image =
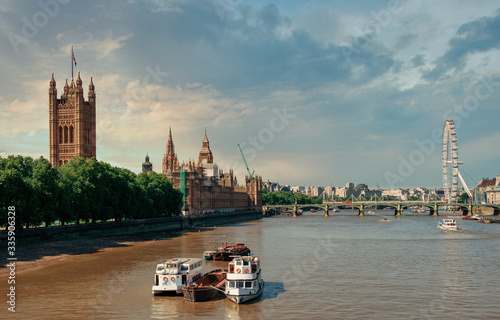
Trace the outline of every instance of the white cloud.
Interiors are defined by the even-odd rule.
[[[103,39],[94,39],[93,35],[89,33],[86,33],[87,39],[82,42],[74,43],[74,51],[79,50],[87,50],[91,52],[96,56],[97,60],[100,60],[108,56],[115,51],[123,47],[126,41],[134,35],[133,33],[129,33],[123,36],[113,38],[113,36],[109,35]],[[71,44],[67,44],[60,47],[58,51],[53,55],[59,57],[67,57],[71,50]],[[75,52],[75,57],[78,58],[77,54]],[[59,38],[60,34],[56,36]]]

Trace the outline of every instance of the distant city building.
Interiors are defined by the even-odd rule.
[[[57,98],[56,83],[53,72],[49,85],[49,145],[50,161],[53,167],[58,167],[68,162],[75,156],[80,156],[86,158],[96,157],[96,102],[95,87],[91,76],[89,87],[88,101],[84,101],[84,95],[79,70],[75,84],[73,77],[69,85],[67,79],[60,99]]]
[[[334,194],[335,190],[335,187],[325,187],[323,190],[323,194],[327,195],[328,196],[332,196],[330,195]]]
[[[142,172],[150,173],[153,169],[153,165],[150,161],[150,159],[148,155],[146,155],[144,164],[143,162],[142,165]]]
[[[270,182],[268,179],[268,181],[263,183],[263,186],[264,190],[271,192],[277,192],[281,190],[281,186],[280,186],[279,182]]]
[[[356,189],[361,190],[367,190],[368,188],[369,187],[365,184],[358,184],[357,186],[356,184]]]
[[[322,195],[323,193],[324,188],[322,187],[313,186],[311,187],[307,187],[306,190],[305,189],[307,195],[311,197],[317,197]]]
[[[486,203],[496,204],[500,204],[500,175],[497,175],[495,178],[491,179],[484,178],[478,181],[478,185],[476,193],[478,196],[479,201],[482,201]]]
[[[382,196],[384,197],[401,200],[403,201],[407,201],[409,197],[409,193],[407,189],[389,189],[387,190],[383,190],[382,192]]]
[[[305,187],[303,186],[292,186],[290,189],[291,191],[295,193],[299,193],[305,191]]]

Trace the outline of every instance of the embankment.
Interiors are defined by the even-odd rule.
[[[164,232],[195,228],[205,226],[214,226],[251,220],[260,219],[262,216],[262,212],[258,210],[247,211],[224,213],[212,213],[207,215],[195,216],[169,217],[145,219],[131,220],[116,222],[104,222],[75,225],[55,226],[25,229],[16,231],[16,241],[24,242],[54,240],[61,240],[77,238],[114,236],[152,232]],[[3,229],[0,233],[0,243],[7,242],[7,231]]]

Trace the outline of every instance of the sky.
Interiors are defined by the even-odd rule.
[[[206,128],[215,163],[226,172],[232,167],[242,182],[246,171],[238,146],[240,144],[251,170],[266,180],[282,184],[309,186],[343,186],[349,182],[366,184],[371,188],[442,187],[442,136],[445,120],[452,117],[456,127],[460,170],[469,187],[475,187],[479,179],[500,174],[500,5],[498,1],[424,0],[383,1],[213,0],[130,0],[86,1],[64,0],[12,1],[0,2],[0,156],[19,154],[32,157],[49,156],[48,89],[52,71],[60,94],[67,78],[71,79],[71,44],[80,71],[86,96],[91,75],[96,89],[97,115],[97,159],[138,172],[147,153],[155,171],[160,173],[170,127],[179,161],[197,160]]]

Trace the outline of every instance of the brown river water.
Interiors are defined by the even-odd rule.
[[[500,224],[481,224],[474,221],[463,221],[456,215],[460,231],[444,231],[436,228],[437,221],[448,216],[443,214],[438,218],[425,215],[407,215],[398,219],[382,209],[372,216],[357,217],[354,211],[344,211],[324,219],[321,212],[309,213],[297,218],[279,216],[236,224],[161,235],[145,240],[129,242],[91,254],[75,254],[68,259],[17,272],[16,278],[16,314],[7,311],[8,304],[4,302],[0,315],[1,319],[349,319],[500,319]],[[185,302],[182,296],[176,297],[152,296],[151,289],[156,264],[167,258],[180,257],[202,257],[203,251],[218,248],[223,242],[232,243],[244,242],[261,261],[265,289],[262,297],[248,304],[238,305],[226,299],[197,303]],[[204,261],[204,272],[227,266],[227,262]],[[0,291],[5,294],[8,288],[6,274],[0,277]],[[21,258],[23,247],[19,246],[17,254]],[[386,216],[391,222],[379,222]]]

